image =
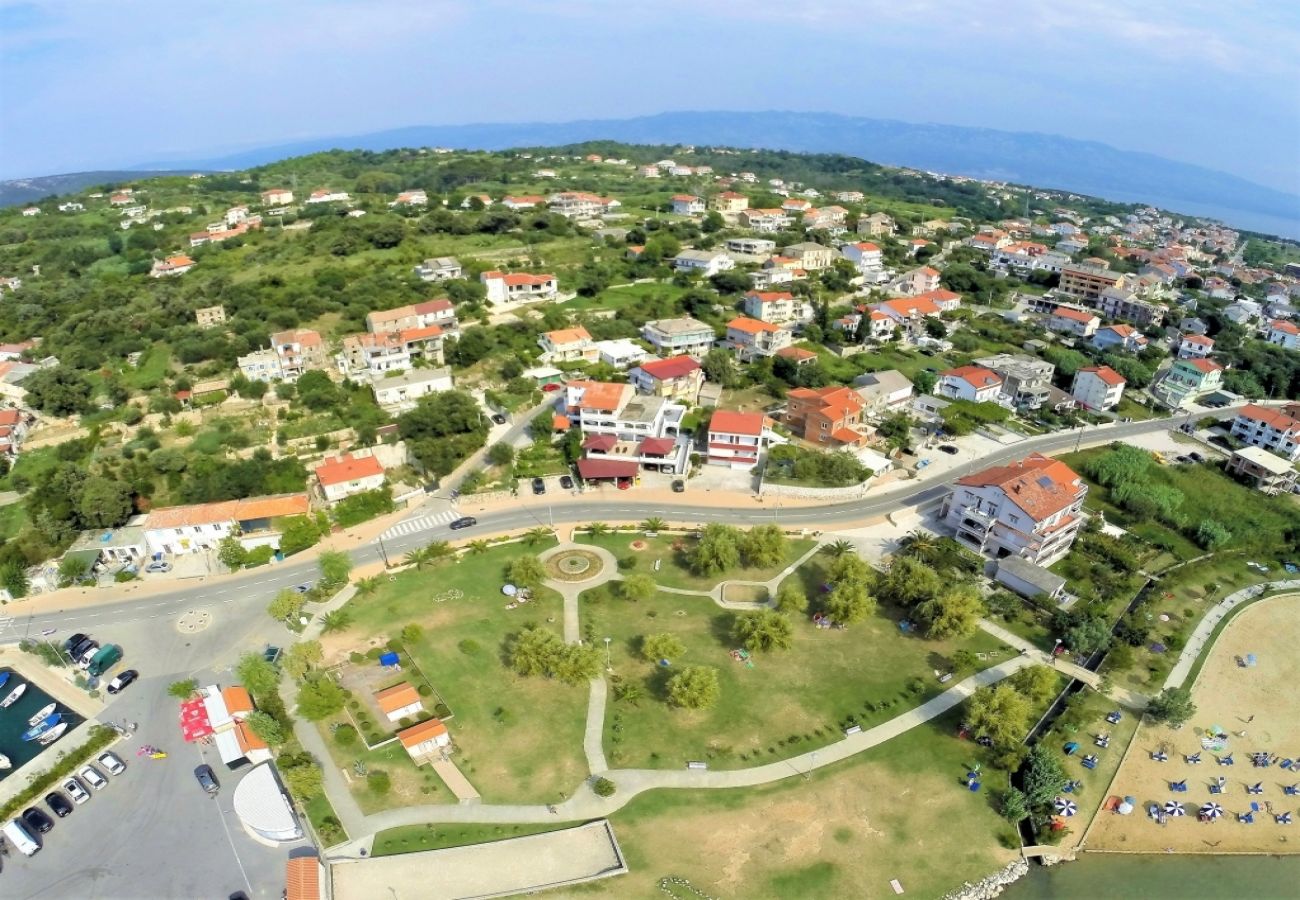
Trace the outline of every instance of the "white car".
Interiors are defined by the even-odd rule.
[[[100,649],[97,644],[92,644],[82,655],[77,662],[78,667],[84,670],[88,668],[91,662]]]
[[[78,774],[82,779],[88,783],[97,791],[105,789],[108,785],[107,779],[96,769],[92,766],[88,765],[80,769]]]
[[[98,763],[110,773],[114,776],[120,776],[125,770],[125,766],[122,760],[115,754],[110,751],[106,751],[97,758]]]
[[[69,777],[62,785],[63,789],[69,794],[77,805],[82,805],[90,799],[90,795],[75,777]]]

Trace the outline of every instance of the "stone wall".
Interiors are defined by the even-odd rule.
[[[1025,876],[1029,869],[1029,862],[1022,858],[1014,861],[1002,869],[974,883],[967,882],[944,896],[943,900],[989,900],[1001,894],[1005,887]]]

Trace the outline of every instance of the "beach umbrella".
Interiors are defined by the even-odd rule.
[[[1257,662],[1256,654],[1251,653],[1246,656],[1246,661],[1248,666],[1255,666]]]
[[[1292,824],[1292,814],[1288,811],[1276,816],[1276,823],[1286,825]]]
[[[1166,752],[1162,750],[1150,754],[1153,761],[1164,762],[1168,760],[1168,756]]]
[[[1054,808],[1057,813],[1061,812],[1065,807],[1069,801],[1065,798],[1059,796],[1054,799]]]
[[[1077,812],[1077,807],[1075,803],[1067,800],[1060,811],[1065,817],[1073,817]]]
[[[1221,806],[1216,803],[1210,802],[1202,806],[1200,810],[1201,815],[1210,819],[1216,819],[1222,816],[1223,810]]]
[[[1197,751],[1197,753],[1189,756],[1185,756],[1186,763],[1195,765],[1201,763],[1201,753]]]
[[[1171,800],[1164,805],[1164,812],[1168,815],[1179,817],[1185,815],[1185,809],[1183,805],[1177,801]]]
[[[1252,811],[1251,813],[1239,814],[1238,819],[1239,822],[1245,824],[1254,824],[1254,815]]]
[[[1262,794],[1263,790],[1262,781],[1247,788],[1247,794]]]
[[[517,594],[518,590],[516,586],[512,584],[507,584],[502,586],[502,593],[507,596],[514,596]]]
[[[1116,811],[1121,815],[1127,815],[1131,814],[1134,808],[1134,805],[1131,798],[1125,798],[1125,800],[1119,804]]]

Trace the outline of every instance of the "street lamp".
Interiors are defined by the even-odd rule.
[[[612,638],[607,635],[604,640],[606,651],[606,667],[608,671],[612,667],[610,653],[610,645]]]
[[[804,780],[806,781],[810,780],[811,773],[816,767],[817,751],[812,751],[810,759],[810,764],[808,769],[804,774]]]

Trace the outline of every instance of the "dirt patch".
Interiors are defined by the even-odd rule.
[[[1114,783],[1113,794],[1134,796],[1141,808],[1126,818],[1102,812],[1087,840],[1091,849],[1143,851],[1300,853],[1300,843],[1288,842],[1288,826],[1278,824],[1273,816],[1288,811],[1300,815],[1300,797],[1284,794],[1283,786],[1300,782],[1300,774],[1274,766],[1254,768],[1249,755],[1258,751],[1294,759],[1300,750],[1300,701],[1294,687],[1300,678],[1300,660],[1294,650],[1296,616],[1300,611],[1300,594],[1263,600],[1239,613],[1221,633],[1192,691],[1198,714],[1181,729],[1143,725]],[[1160,825],[1144,813],[1153,802],[1162,806],[1171,800],[1183,803],[1189,813]],[[1220,726],[1229,733],[1226,750],[1218,754],[1203,748],[1201,742],[1210,726]],[[1223,818],[1213,824],[1197,822],[1196,809],[1211,800],[1224,808]],[[1252,824],[1237,822],[1237,815],[1250,812],[1252,802],[1259,805]],[[1221,794],[1210,794],[1210,784],[1221,776],[1227,781]],[[1187,793],[1171,792],[1170,783],[1186,779]],[[1167,762],[1154,761],[1151,754],[1162,749],[1170,756]],[[1186,755],[1201,751],[1200,765],[1187,764]],[[1248,669],[1239,662],[1254,653],[1257,663]],[[1234,765],[1218,765],[1217,758],[1232,754]],[[1261,784],[1261,794],[1247,794],[1248,785]]]

